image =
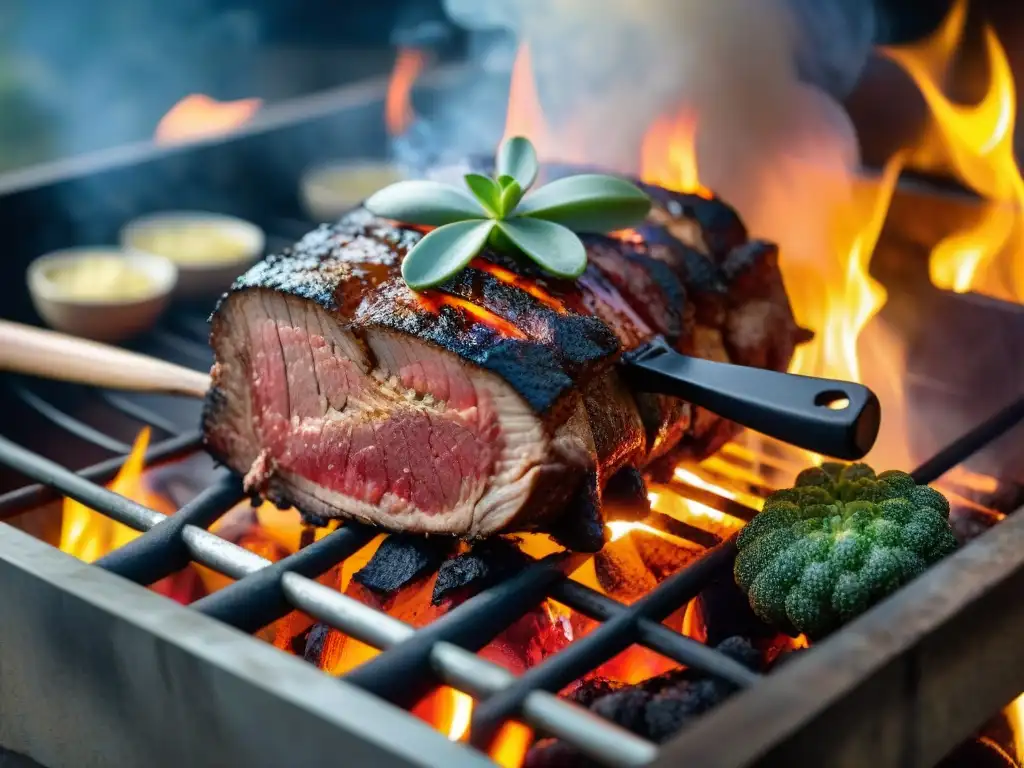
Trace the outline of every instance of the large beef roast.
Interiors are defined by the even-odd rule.
[[[621,353],[660,333],[682,351],[722,361],[784,369],[800,336],[781,282],[774,246],[749,240],[735,212],[720,202],[650,188],[656,203],[646,227],[614,237],[588,239],[590,266],[577,282],[550,279],[503,255],[489,252],[438,290],[415,294],[400,279],[400,259],[422,234],[357,210],[335,225],[318,228],[292,248],[264,260],[239,279],[214,312],[211,337],[216,360],[204,421],[207,446],[225,464],[245,475],[247,491],[317,516],[356,518],[393,530],[475,536],[545,527],[573,501],[598,498],[606,480],[623,466],[665,470],[683,454],[707,454],[734,434],[734,426],[678,400],[628,392],[613,368]]]

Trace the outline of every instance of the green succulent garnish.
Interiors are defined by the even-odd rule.
[[[619,177],[597,174],[585,174],[561,178],[525,195],[536,179],[539,167],[535,149],[527,138],[515,137],[504,142],[497,153],[494,179],[480,174],[466,174],[466,190],[430,180],[402,181],[376,192],[364,204],[372,214],[407,224],[436,226],[407,253],[402,264],[402,278],[414,291],[432,287],[459,273],[486,246],[513,252],[533,261],[548,273],[563,278],[577,278],[586,269],[587,253],[577,233],[606,233],[640,224],[650,209],[651,199],[633,184]]]

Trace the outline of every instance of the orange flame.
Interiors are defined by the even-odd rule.
[[[884,53],[905,70],[920,90],[931,112],[932,123],[914,157],[914,165],[935,166],[937,154],[959,180],[991,202],[980,221],[970,229],[948,236],[933,249],[930,260],[930,276],[935,286],[960,293],[973,291],[1009,300],[1024,301],[1024,259],[1019,258],[1024,235],[1020,212],[1024,204],[1024,184],[1014,155],[1014,137],[1017,106],[1014,80],[1004,47],[989,24],[982,28],[989,74],[987,89],[980,101],[972,106],[955,103],[943,93],[943,84],[962,39],[967,13],[967,0],[957,0],[938,31],[921,43],[884,49]]]
[[[551,145],[550,132],[541,104],[533,68],[532,57],[529,45],[521,41],[513,63],[505,128],[502,141],[519,136],[529,138],[541,158],[548,159]]]
[[[641,148],[641,177],[645,182],[669,189],[699,195],[708,199],[714,195],[700,183],[696,153],[696,142],[697,120],[696,115],[690,108],[683,108],[675,116],[664,115],[657,119],[645,133]]]
[[[411,48],[401,48],[398,53],[390,78],[385,99],[384,112],[385,125],[389,135],[396,136],[405,132],[412,123],[415,117],[411,101],[412,90],[415,82],[422,72],[426,64],[426,56],[422,51]]]
[[[139,536],[139,532],[109,518],[70,498],[66,498],[63,503],[63,513],[59,549],[86,562],[93,562]],[[150,491],[143,481],[145,454],[148,447],[150,435],[149,429],[145,428],[138,435],[130,453],[114,480],[107,487],[112,491],[165,514],[173,513],[174,509],[163,497]]]
[[[197,141],[227,134],[251,120],[263,104],[260,99],[253,98],[224,102],[220,102],[202,94],[193,94],[185,97],[173,106],[161,119],[156,128],[154,139],[157,144],[168,145]]]

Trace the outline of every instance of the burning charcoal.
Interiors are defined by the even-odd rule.
[[[565,511],[548,530],[552,538],[567,549],[580,552],[599,552],[605,544],[606,530],[600,496],[597,486],[597,479],[594,475],[590,480],[584,482],[567,507]]]
[[[413,536],[393,533],[382,542],[367,565],[353,575],[354,580],[373,591],[382,594],[389,594],[409,584],[426,573],[435,571],[454,548],[455,540],[450,538]]]
[[[651,694],[640,688],[631,686],[595,700],[590,709],[595,713],[635,733],[644,734],[646,730],[645,720],[647,708],[652,699]]]
[[[625,603],[629,604],[649,593],[658,583],[640,556],[631,536],[624,536],[610,543],[594,557],[594,567],[598,582],[604,592]]]
[[[579,683],[567,696],[568,699],[581,706],[588,708],[598,699],[620,690],[626,686],[626,684],[603,677],[594,677]]]
[[[733,636],[726,639],[716,645],[716,650],[749,668],[755,671],[761,671],[764,662],[763,655],[748,639],[738,636]]]
[[[645,710],[644,735],[657,743],[661,743],[669,739],[691,720],[721,702],[729,694],[722,685],[713,680],[707,679],[668,689],[654,696]]]
[[[716,645],[731,636],[741,636],[759,640],[765,640],[773,638],[778,634],[776,630],[759,619],[753,612],[746,597],[737,587],[730,572],[718,577],[702,591],[698,597],[698,605],[705,625],[707,644]]]
[[[600,677],[582,683],[566,697],[571,700],[647,739],[660,743],[672,737],[687,723],[723,701],[735,692],[735,687],[727,682],[708,677],[696,670],[687,669],[671,671],[634,685],[626,685]],[[589,768],[593,763],[571,748],[554,739],[538,742],[530,751],[524,765],[539,768],[550,766],[567,766],[573,768]],[[747,639],[733,636],[719,644],[716,649],[757,671],[763,667],[763,657]]]
[[[311,627],[305,635],[305,645],[301,654],[304,660],[315,665],[319,665],[327,638],[332,630],[331,627],[323,623],[317,623]]]
[[[445,561],[439,568],[432,596],[432,603],[439,606],[446,598],[456,597],[456,593],[468,588],[476,590],[485,588],[500,581],[523,566],[527,559],[519,550],[514,541],[501,538],[495,538],[482,541],[467,552]]]
[[[658,583],[679,571],[698,557],[704,551],[698,547],[688,546],[642,530],[636,530],[630,536],[640,559]]]

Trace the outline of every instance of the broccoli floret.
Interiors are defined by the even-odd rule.
[[[892,470],[877,475],[865,464],[827,463],[800,473],[792,489],[780,490],[767,498],[763,510],[738,534],[734,577],[757,617],[794,636],[802,633],[813,639],[821,638],[900,587],[958,546],[949,524],[949,503],[940,493],[926,486],[918,486],[909,474]]]

